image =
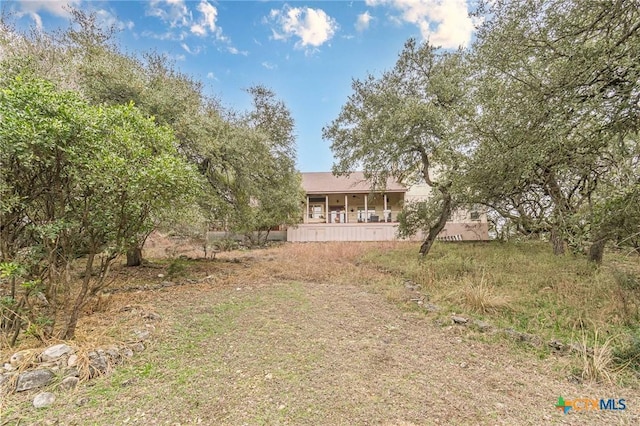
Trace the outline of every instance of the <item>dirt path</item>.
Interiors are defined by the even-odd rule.
[[[378,295],[360,287],[304,282],[254,288],[233,289],[201,298],[202,306],[192,321],[182,325],[185,330],[196,330],[200,346],[197,354],[191,353],[189,364],[197,369],[192,386],[202,397],[194,399],[205,406],[193,413],[193,407],[183,411],[177,418],[200,420],[206,424],[536,424],[550,423],[571,424],[638,424],[638,396],[610,388],[573,385],[554,374],[552,362],[538,362],[510,353],[508,348],[471,341],[451,330],[436,328],[423,318],[401,311]],[[565,416],[553,407],[559,395],[569,397],[626,397],[630,408],[626,413],[584,412]],[[167,413],[172,419],[177,407],[187,408],[194,397],[173,400]],[[212,332],[204,330],[213,316],[216,330]],[[167,394],[171,393],[172,383],[164,383]]]
[[[564,378],[555,359],[536,360],[529,354],[513,352],[508,346],[472,340],[461,327],[437,328],[428,317],[399,308],[369,286],[353,280],[286,280],[286,253],[270,252],[242,271],[238,280],[224,285],[201,285],[153,294],[153,303],[163,320],[154,337],[156,344],[111,376],[100,379],[48,413],[45,419],[51,424],[169,424],[248,425],[261,424],[324,425],[537,424],[640,424],[640,396],[637,390],[596,385],[573,384]],[[628,409],[622,412],[575,412],[565,415],[553,407],[560,395],[568,399],[580,397],[597,398],[626,398]],[[299,265],[311,279],[318,266]],[[83,396],[89,398],[89,404],[77,408],[75,401]],[[277,281],[258,278],[281,274]],[[361,273],[353,266],[353,274]]]

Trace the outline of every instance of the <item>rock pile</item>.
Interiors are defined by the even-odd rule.
[[[33,350],[22,350],[11,355],[8,360],[4,360],[0,372],[0,396],[8,393],[41,390],[47,388],[58,393],[74,390],[81,380],[91,379],[109,373],[117,365],[132,357],[134,353],[143,351],[154,327],[148,324],[145,328],[133,330],[131,339],[128,343],[117,346],[110,346],[98,348],[88,351],[82,351],[77,348],[64,343],[53,345],[38,353]],[[57,396],[51,392],[40,392],[33,398],[33,407],[38,408],[47,407],[55,402]],[[153,320],[160,319],[159,315],[153,313]]]

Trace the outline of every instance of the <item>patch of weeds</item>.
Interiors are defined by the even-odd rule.
[[[187,268],[188,264],[184,259],[176,258],[171,260],[171,261],[167,267],[167,274],[169,278],[175,278],[183,276]]]
[[[618,303],[619,311],[622,317],[622,321],[628,325],[637,323],[640,318],[640,278],[637,274],[615,268],[613,271],[612,277],[616,285],[616,295]]]
[[[144,365],[139,368],[136,372],[138,376],[142,378],[146,378],[150,377],[152,373],[154,368],[153,364],[149,363],[145,363]]]
[[[473,312],[484,314],[494,313],[500,311],[510,308],[510,297],[498,292],[495,287],[486,282],[484,272],[478,283],[474,279],[466,278],[464,284],[462,288],[453,292],[449,298],[452,301],[456,301],[469,310]]]
[[[616,368],[614,354],[614,346],[615,336],[602,337],[600,331],[596,328],[591,337],[588,332],[584,331],[581,334],[581,340],[578,349],[579,355],[581,362],[581,375],[582,379],[588,381],[613,383],[615,380],[620,368]]]
[[[446,322],[448,312],[469,315],[489,316],[488,321],[496,327],[534,335],[543,341],[559,340],[567,344],[576,341],[576,330],[591,335],[589,348],[597,347],[593,356],[587,352],[581,359],[580,373],[601,381],[607,381],[606,373],[616,370],[615,365],[639,365],[640,338],[628,338],[629,328],[640,321],[640,272],[637,263],[611,252],[607,263],[596,269],[580,256],[554,256],[547,242],[537,241],[522,242],[471,244],[436,244],[424,259],[417,256],[418,245],[408,244],[385,250],[373,250],[362,255],[361,260],[386,274],[391,284],[394,280],[410,280],[421,285],[422,291],[429,294],[431,302],[440,306]],[[385,289],[389,300],[402,305],[407,303],[388,285]],[[544,345],[535,349],[538,357],[550,356],[549,348]],[[620,338],[608,340],[601,337],[615,335]],[[594,330],[599,330],[598,340],[593,338]],[[518,345],[525,348],[532,345]]]
[[[630,368],[640,374],[640,328],[629,335],[627,341],[616,347],[613,352],[615,359],[615,363],[619,366],[625,368]]]

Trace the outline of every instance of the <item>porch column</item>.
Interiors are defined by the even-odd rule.
[[[306,199],[306,206],[305,213],[303,221],[303,223],[308,223],[309,215],[309,197],[307,194]]]
[[[364,215],[365,223],[369,222],[368,221],[368,194],[364,194]]]
[[[383,216],[383,222],[386,222],[387,220],[386,214],[387,212],[387,197],[386,193],[384,194],[383,195],[383,201],[384,205]]]
[[[325,213],[325,223],[329,223],[329,197],[327,194],[325,197],[326,204]]]
[[[348,206],[348,195],[345,194],[345,221],[343,222],[348,223],[348,211],[349,213]]]

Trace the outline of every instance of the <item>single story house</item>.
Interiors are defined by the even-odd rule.
[[[398,216],[405,202],[425,200],[430,196],[431,188],[424,184],[418,184],[408,188],[392,179],[388,179],[384,191],[374,191],[362,172],[354,172],[348,176],[335,176],[329,172],[302,173],[302,186],[306,193],[302,224],[287,229],[287,241],[371,241],[396,240]],[[485,212],[479,209],[459,210],[453,213],[445,228],[440,234],[439,239],[460,241],[475,240],[488,240],[488,224]],[[416,235],[413,239],[420,240],[423,235]]]

